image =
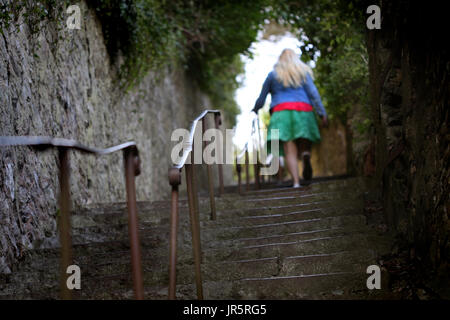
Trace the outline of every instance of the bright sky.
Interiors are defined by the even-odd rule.
[[[280,38],[273,37],[269,40],[262,40],[262,32],[259,33],[257,41],[253,43],[250,50],[254,55],[254,59],[250,59],[244,56],[241,57],[245,64],[245,78],[242,87],[237,90],[235,98],[241,110],[241,114],[237,116],[236,133],[233,141],[241,150],[250,137],[251,133],[251,126],[253,118],[253,113],[251,112],[255,102],[259,95],[264,81],[268,74],[272,69],[283,49],[290,48],[300,55],[301,52],[299,48],[300,42],[296,37],[289,33]],[[270,104],[270,94],[266,100],[266,104]]]

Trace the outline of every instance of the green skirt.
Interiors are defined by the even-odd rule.
[[[267,136],[267,153],[271,154],[271,145],[270,141],[274,140],[287,141],[295,140],[299,138],[303,138],[309,140],[314,143],[320,142],[321,138],[316,118],[314,112],[309,112],[290,110],[275,111],[271,116]],[[274,156],[281,155],[279,156],[284,156],[284,151],[281,142],[279,145],[279,154],[274,154]],[[278,140],[276,134],[271,132],[272,129],[278,129],[279,133]]]

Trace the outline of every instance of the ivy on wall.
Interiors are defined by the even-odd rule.
[[[50,20],[54,21],[58,20],[62,22],[65,12],[64,8],[69,5],[69,0],[7,0],[3,3],[0,3],[0,33],[2,34],[11,27],[20,28],[19,18],[22,17],[24,22],[30,29],[31,34],[36,34],[41,30],[42,22]],[[62,23],[58,26],[61,27]]]
[[[255,38],[262,22],[268,14],[266,8],[269,0],[242,1],[226,0],[199,0],[195,1],[175,0],[93,0],[88,4],[95,9],[101,21],[110,54],[114,59],[121,52],[125,57],[125,62],[122,68],[122,78],[126,86],[132,86],[137,82],[150,70],[176,65],[185,69],[197,83],[210,97],[214,106],[224,110],[229,124],[233,125],[239,110],[234,99],[234,93],[239,84],[236,78],[244,69],[239,57],[240,52],[250,54],[247,50]]]
[[[120,81],[123,88],[128,89],[134,86],[151,70],[166,68],[183,68],[210,97],[214,107],[224,110],[229,124],[233,125],[239,109],[234,99],[234,93],[239,84],[236,78],[244,70],[238,55],[246,52],[256,36],[262,22],[268,14],[266,8],[271,0],[238,1],[234,0],[99,0],[88,0],[87,5],[95,11],[101,22],[106,44],[113,63],[120,57],[124,58],[120,63]],[[18,23],[19,19],[28,25],[32,33],[37,33],[49,21],[58,21],[57,25],[62,28],[65,24],[64,16],[66,7],[70,4],[65,0],[16,0],[1,2],[0,7],[0,33]]]

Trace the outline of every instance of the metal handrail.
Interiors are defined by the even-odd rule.
[[[128,142],[108,148],[104,149],[95,148],[86,146],[74,140],[40,136],[0,136],[0,147],[17,146],[29,146],[34,148],[39,151],[43,151],[52,148],[57,148],[59,153],[60,171],[59,177],[60,185],[60,200],[59,233],[61,245],[60,280],[60,294],[61,298],[66,300],[72,298],[72,293],[67,286],[67,267],[73,264],[70,213],[70,185],[69,181],[70,177],[69,150],[71,149],[90,154],[101,155],[110,154],[119,151],[123,151],[128,211],[132,273],[135,298],[141,300],[144,296],[140,247],[139,242],[137,208],[136,201],[135,176],[140,175],[140,161],[138,148],[135,142]]]
[[[181,157],[181,159],[179,163],[173,165],[173,168],[181,169],[186,163],[187,160],[190,153],[193,149],[193,146],[195,131],[200,120],[203,120],[206,116],[208,114],[218,114],[220,117],[220,111],[218,110],[205,110],[195,119],[192,122],[190,129],[189,136],[188,140],[186,144],[187,148],[184,148],[183,153]]]
[[[249,166],[250,168],[249,160],[248,145],[250,141],[254,139],[254,134],[258,133],[257,137],[258,143],[256,150],[256,161],[254,165],[254,174],[255,188],[258,190],[260,187],[261,182],[259,172],[260,174],[260,164],[258,160],[259,158],[259,150],[261,146],[261,137],[260,133],[259,118],[257,114],[252,121],[252,129],[250,137],[244,146],[243,150],[237,155],[235,159],[236,163],[236,169],[238,177],[238,190],[239,194],[242,194],[242,178],[241,176],[242,168],[239,160],[245,156],[245,161],[246,183],[246,191],[250,190],[250,183]]]
[[[256,116],[252,121],[252,130],[250,136],[250,137],[244,146],[244,147],[240,153],[240,154],[237,155],[237,160],[240,160],[244,155],[246,150],[247,151],[248,149],[248,145],[251,139],[252,141],[253,137],[258,130],[258,135],[259,139],[258,142],[258,146],[260,143],[259,124],[259,120]],[[258,129],[256,128],[257,126],[258,128]]]
[[[202,119],[202,136],[207,127],[206,118],[207,114],[214,114],[215,128],[219,129],[221,122],[221,114],[219,110],[204,110],[192,123],[190,129],[189,138],[186,144],[180,161],[169,169],[169,182],[172,188],[171,195],[170,241],[169,264],[169,286],[168,295],[169,299],[175,299],[176,295],[176,271],[177,249],[178,211],[179,206],[178,201],[179,195],[178,188],[181,183],[181,173],[183,166],[185,169],[191,230],[196,282],[197,297],[199,300],[203,299],[203,292],[201,270],[201,261],[202,257],[200,235],[199,210],[197,186],[196,186],[194,161],[195,133],[198,124]],[[211,165],[207,163],[208,182],[208,186],[210,198],[211,216],[212,221],[216,219],[216,211],[214,193],[214,185]],[[219,189],[219,195],[223,194],[224,190],[223,181],[223,169],[222,164],[218,163]],[[190,155],[191,157],[190,163],[185,163]],[[207,144],[203,143],[203,147]]]
[[[86,146],[75,140],[66,139],[62,138],[56,138],[44,136],[0,136],[0,146],[34,146],[39,148],[58,147],[62,147],[69,148],[88,153],[92,154],[105,155],[131,147],[136,147],[136,142],[128,142],[115,146],[103,149],[92,147]]]

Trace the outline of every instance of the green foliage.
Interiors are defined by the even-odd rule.
[[[271,0],[240,1],[235,0],[88,0],[87,5],[95,11],[100,20],[107,47],[113,63],[118,62],[118,57],[124,57],[120,62],[120,81],[123,88],[127,89],[133,87],[151,70],[157,70],[165,68],[184,67],[201,88],[210,96],[214,107],[224,109],[229,124],[233,126],[238,110],[234,97],[234,92],[239,84],[235,77],[244,70],[238,58],[238,54],[245,53],[256,37],[260,25],[268,14],[265,9]],[[38,32],[42,22],[52,18],[58,13],[64,16],[68,0],[15,0],[6,5],[0,6],[0,28],[7,28],[22,15],[33,32]]]
[[[187,60],[188,70],[203,90],[209,94],[214,105],[225,110],[229,125],[234,125],[236,116],[239,110],[234,99],[234,93],[239,84],[235,77],[243,72],[243,66],[238,54],[245,54],[250,55],[248,48],[255,39],[263,21],[268,15],[265,9],[270,2],[266,0],[243,1],[231,0],[205,0],[203,1],[196,1],[197,21],[192,29],[199,31],[191,35],[191,40],[188,44],[189,50]]]
[[[245,53],[256,37],[260,24],[267,14],[264,9],[270,1],[266,0],[245,1],[227,0],[200,0],[194,1],[174,0],[170,1],[160,0],[94,0],[89,3],[96,11],[102,23],[107,44],[111,57],[116,57],[120,51],[125,55],[125,62],[122,68],[122,77],[126,86],[131,86],[140,80],[148,71],[177,64],[185,67],[189,74],[210,97],[215,107],[225,109],[230,125],[234,124],[238,109],[234,100],[234,91],[239,85],[235,77],[244,70],[237,58],[239,53]]]
[[[323,92],[324,102],[332,115],[337,117],[345,123],[347,119],[347,112],[352,110],[353,106],[358,105],[368,106],[368,61],[366,49],[360,36],[356,34],[352,39],[352,41],[338,49],[339,53],[332,55],[326,55],[319,58],[317,68],[317,81],[319,89]]]
[[[233,95],[238,86],[237,76],[244,71],[238,54],[251,54],[247,51],[265,20],[271,18],[302,31],[299,35],[304,43],[302,49],[304,61],[316,60],[316,83],[322,95],[326,107],[331,116],[345,120],[348,112],[355,103],[366,104],[368,76],[366,48],[363,44],[365,23],[357,17],[365,12],[360,0],[326,0],[254,0],[250,1],[230,0],[89,0],[88,5],[95,10],[101,22],[108,50],[113,60],[120,56],[125,58],[120,69],[122,85],[128,88],[139,82],[150,70],[183,66],[200,87],[210,96],[214,107],[224,109],[229,124],[233,126],[238,109]],[[56,16],[55,12],[64,13],[68,1],[50,0],[18,0],[0,6],[0,32],[16,21],[21,13],[33,32],[37,32],[42,21]]]
[[[19,28],[18,20],[21,15],[24,21],[30,28],[31,34],[35,34],[40,31],[41,23],[46,20],[56,20],[61,17],[65,3],[67,3],[67,0],[62,1],[54,0],[15,0],[5,4],[0,4],[0,33],[4,34],[4,30],[8,29],[12,26]]]
[[[239,56],[240,55],[235,55],[233,62],[227,65],[225,69],[221,60],[211,61],[208,66],[211,73],[209,82],[201,84],[203,89],[210,97],[213,107],[224,111],[227,124],[227,126],[233,127],[236,120],[236,116],[240,111],[235,99],[234,100],[234,95],[240,84],[237,79],[237,75],[244,73],[244,65]],[[199,81],[206,81],[200,78]]]
[[[121,54],[126,58],[120,72],[123,87],[129,88],[137,83],[150,70],[154,70],[173,63],[181,57],[183,52],[177,48],[177,35],[172,27],[168,16],[164,15],[164,2],[153,0],[93,0],[88,3],[96,12],[102,24],[103,32],[108,50],[113,61]]]

